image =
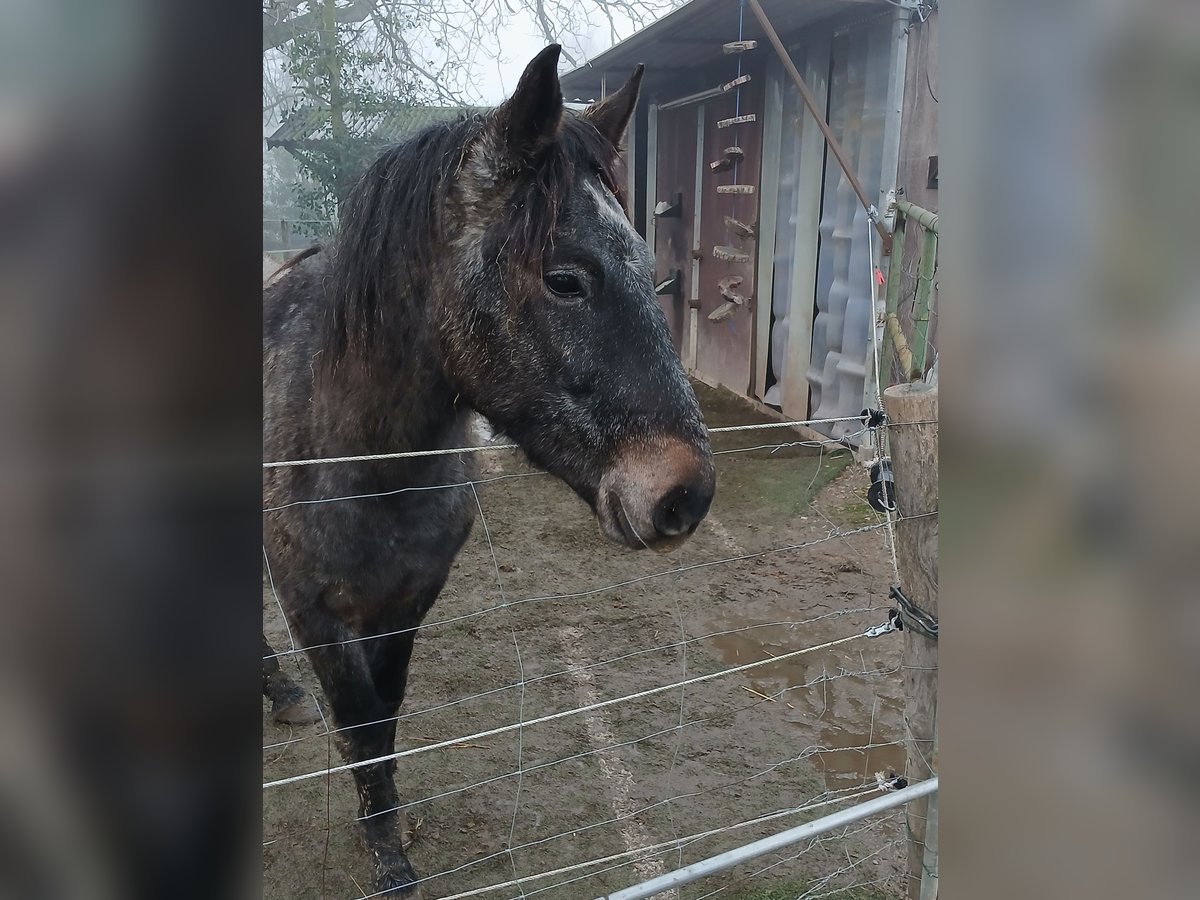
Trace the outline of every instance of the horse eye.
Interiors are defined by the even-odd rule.
[[[577,298],[583,295],[584,289],[582,282],[576,274],[569,272],[551,272],[545,276],[544,281],[551,292],[557,296],[570,299]]]

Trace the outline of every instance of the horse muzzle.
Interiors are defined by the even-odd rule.
[[[685,542],[695,531],[708,512],[715,490],[715,472],[710,451],[676,438],[662,438],[626,446],[601,478],[596,503],[597,517],[602,530],[609,539],[635,549],[648,548],[666,552]]]

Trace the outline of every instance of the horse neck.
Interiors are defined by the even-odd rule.
[[[389,316],[370,347],[351,350],[317,385],[316,405],[327,431],[337,435],[337,442],[357,452],[372,453],[442,448],[463,438],[470,412],[460,401],[444,371],[436,330],[427,317],[424,302],[388,304]]]

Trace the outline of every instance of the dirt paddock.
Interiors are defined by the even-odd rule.
[[[885,620],[891,571],[884,528],[828,540],[829,534],[882,523],[864,500],[868,477],[844,449],[722,452],[712,513],[691,541],[668,554],[626,551],[605,542],[587,508],[560,482],[544,474],[494,480],[477,488],[484,511],[417,641],[396,749],[416,748],[777,657],[855,634]],[[519,879],[520,884],[477,895],[489,900],[536,896],[550,900],[591,898],[843,807],[854,789],[875,783],[875,772],[903,772],[898,634],[845,644],[595,710],[401,759],[397,785],[419,827],[410,854],[430,900]],[[265,790],[263,880],[265,898],[360,898],[372,893],[371,868],[359,842],[353,779],[343,772]],[[902,830],[894,814],[680,890],[679,897],[759,898],[822,896],[843,887],[854,898],[901,896]],[[264,780],[317,771],[342,762],[322,723],[295,728],[271,723],[264,702]],[[766,814],[814,803],[823,805],[649,854],[539,878],[541,873],[746,822]],[[697,385],[709,427],[767,421],[734,396]],[[716,435],[717,451],[773,445],[796,437],[786,429]],[[268,636],[276,650],[288,649],[288,636],[270,588],[264,586],[263,611]],[[514,475],[533,471],[510,452],[496,452],[488,470]],[[320,697],[306,659],[285,656],[283,666]]]

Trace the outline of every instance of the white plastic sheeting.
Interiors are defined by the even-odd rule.
[[[867,215],[836,161],[828,156],[822,209],[811,364],[807,376],[810,387],[810,408],[813,419],[854,415],[863,408],[865,387],[872,372],[871,330],[874,319],[868,252],[872,231]],[[855,27],[833,39],[828,121],[845,150],[868,196],[880,206],[885,121],[892,56],[890,20],[885,18]],[[831,436],[838,437],[857,428],[854,423],[836,423],[827,427]]]

